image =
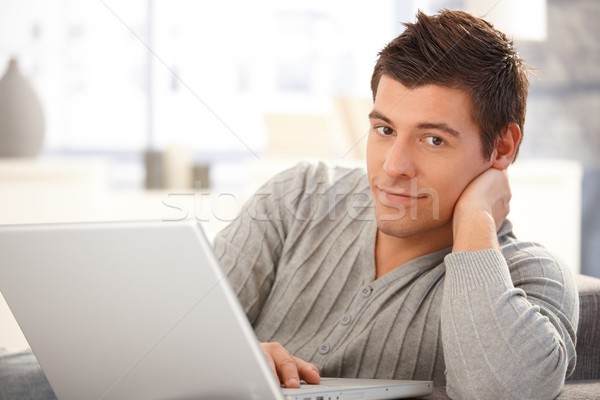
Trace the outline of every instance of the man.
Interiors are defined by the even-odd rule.
[[[381,51],[372,76],[373,105],[367,151],[367,172],[304,163],[273,178],[250,200],[239,217],[215,239],[215,247],[279,381],[289,387],[298,387],[300,380],[318,384],[321,375],[372,378],[431,379],[438,385],[446,385],[450,398],[556,398],[566,378],[574,370],[578,298],[569,270],[549,252],[535,244],[517,241],[506,218],[509,210],[510,190],[506,170],[517,155],[522,136],[528,85],[525,67],[509,40],[486,22],[460,11],[444,11],[432,17],[419,13],[417,20]]]
[[[215,238],[215,250],[223,264],[278,379],[287,387],[299,386],[300,379],[316,384],[322,376],[415,379],[432,379],[436,385],[446,385],[450,398],[555,398],[575,365],[575,342],[578,313],[578,296],[568,269],[548,251],[535,244],[517,241],[507,218],[510,193],[506,170],[517,155],[523,129],[527,91],[526,69],[507,38],[482,20],[458,11],[444,11],[435,16],[418,15],[418,20],[381,51],[372,78],[374,105],[369,115],[371,126],[368,139],[367,172],[304,163],[273,178],[251,199],[237,219]],[[33,382],[25,389],[30,397],[52,392],[37,369],[27,370]]]

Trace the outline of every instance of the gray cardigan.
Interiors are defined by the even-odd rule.
[[[555,398],[575,366],[575,342],[578,313],[577,291],[570,271],[548,251],[536,244],[517,241],[507,220],[498,233],[502,250],[454,253],[449,248],[414,259],[375,280],[374,249],[376,227],[371,196],[365,172],[359,169],[330,168],[324,164],[303,163],[274,177],[251,198],[238,218],[215,238],[215,249],[260,341],[280,341],[291,353],[318,365],[323,376],[433,380],[436,385],[446,385],[449,396],[455,398]]]

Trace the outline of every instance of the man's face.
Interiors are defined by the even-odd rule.
[[[483,158],[479,129],[472,119],[470,99],[465,91],[434,85],[428,85],[411,89],[383,74],[379,83],[373,110],[369,116],[371,125],[367,147],[367,170],[374,201],[379,230],[383,233],[400,238],[419,237],[434,239],[436,235],[448,238],[451,234],[453,209],[459,197],[469,182],[491,166],[491,162]]]

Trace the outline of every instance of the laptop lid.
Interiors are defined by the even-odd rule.
[[[220,398],[280,400],[284,397],[265,360],[251,327],[198,222],[189,220],[176,222],[137,222],[0,226],[0,254],[4,255],[0,268],[0,289],[59,399],[175,399]],[[404,382],[392,381],[379,388],[351,387],[355,398],[395,398],[390,396],[414,396],[431,392],[431,382]],[[345,380],[326,381],[318,393],[312,386],[297,390],[285,390],[285,399],[345,398],[338,386]]]

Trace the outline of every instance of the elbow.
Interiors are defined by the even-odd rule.
[[[556,399],[562,391],[564,386],[564,376],[548,380],[543,383],[521,382],[519,385],[514,382],[471,382],[471,384],[466,384],[463,382],[452,384],[448,382],[446,387],[446,391],[449,398],[465,400],[468,399],[529,399],[544,400]]]
[[[493,367],[488,365],[488,368],[475,368],[463,364],[463,369],[456,371],[447,370],[447,396],[453,399],[535,399],[541,400],[557,398],[563,389],[566,375],[574,361],[567,358],[564,348],[558,347],[545,357],[535,360],[531,358],[531,363],[525,365],[517,359]]]
[[[532,393],[514,393],[513,391],[505,390],[497,390],[487,386],[483,388],[474,390],[463,390],[463,388],[452,385],[448,385],[446,388],[446,394],[451,399],[457,399],[464,400],[471,399],[475,400],[486,399],[524,399],[547,400],[556,399],[562,391],[564,385],[564,381],[556,385],[541,386],[535,387],[536,390],[528,391]]]

